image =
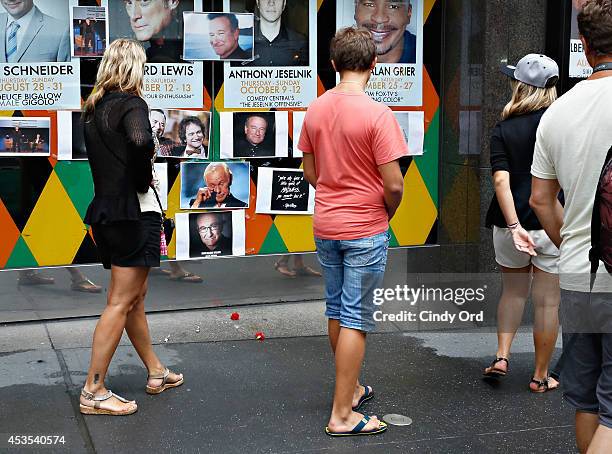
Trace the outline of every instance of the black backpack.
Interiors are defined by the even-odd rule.
[[[589,259],[591,263],[592,280],[599,266],[599,260],[603,262],[608,272],[612,274],[612,147],[608,152],[601,171],[595,195],[594,204],[592,215],[591,234],[591,249],[589,253]]]

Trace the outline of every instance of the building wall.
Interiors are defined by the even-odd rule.
[[[442,92],[442,121],[440,163],[440,217],[439,242],[442,252],[440,271],[467,272],[487,272],[496,270],[490,230],[484,227],[484,219],[493,193],[489,152],[489,135],[510,95],[509,79],[500,73],[499,66],[508,62],[515,64],[524,54],[545,52],[547,0],[446,0],[445,5]]]

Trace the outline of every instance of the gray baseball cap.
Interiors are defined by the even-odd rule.
[[[544,88],[553,87],[557,82],[559,78],[559,69],[557,64],[553,59],[541,54],[528,54],[519,61],[516,66],[505,65],[500,68],[502,72],[513,79],[538,88]]]

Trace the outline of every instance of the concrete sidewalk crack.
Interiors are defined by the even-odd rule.
[[[82,414],[80,413],[79,406],[80,405],[78,387],[76,387],[72,381],[70,373],[64,357],[62,351],[55,348],[46,323],[43,325],[50,345],[56,355],[64,381],[66,387],[66,391],[69,397],[73,410],[79,433],[80,433],[88,453],[92,454],[96,453],[89,430]]]

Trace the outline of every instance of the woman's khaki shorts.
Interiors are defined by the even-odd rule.
[[[528,231],[536,244],[535,251],[538,255],[533,257],[526,253],[519,251],[515,248],[510,229],[493,226],[493,239],[495,254],[495,259],[498,264],[507,268],[521,268],[526,267],[532,264],[539,269],[546,272],[554,274],[558,274],[559,251],[546,234],[544,230],[534,230]]]

